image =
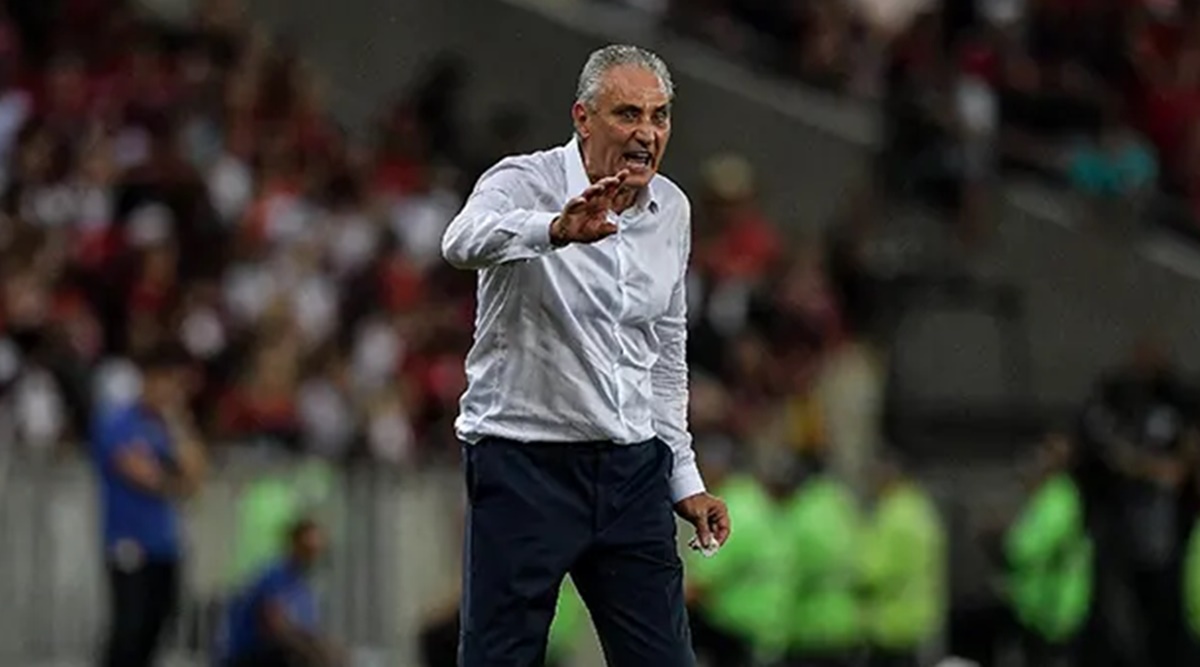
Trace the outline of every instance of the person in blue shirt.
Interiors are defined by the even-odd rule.
[[[190,358],[181,347],[163,346],[150,350],[139,362],[142,385],[140,399],[129,405],[103,406],[97,414],[91,439],[91,454],[98,473],[102,515],[104,556],[110,585],[111,616],[108,637],[102,656],[102,667],[148,667],[153,664],[165,628],[176,607],[182,550],[176,502],[198,491],[206,466],[202,445],[187,408]]]
[[[312,519],[304,518],[294,523],[288,532],[288,550],[283,559],[267,568],[233,599],[218,646],[219,663],[221,667],[327,667],[341,663],[339,652],[320,635],[317,601],[309,582],[310,575],[322,556],[325,546],[324,534]]]

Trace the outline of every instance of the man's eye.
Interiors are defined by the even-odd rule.
[[[639,111],[635,109],[626,109],[621,114],[622,118],[629,120],[637,120],[640,115]]]

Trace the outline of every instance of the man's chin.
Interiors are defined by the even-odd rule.
[[[625,180],[625,184],[634,187],[644,187],[648,185],[657,172],[652,168],[648,167],[638,167],[636,168],[626,168],[628,175]]]

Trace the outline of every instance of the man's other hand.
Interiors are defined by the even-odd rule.
[[[714,543],[719,546],[724,545],[731,533],[731,522],[728,510],[724,501],[717,497],[707,493],[700,493],[681,500],[675,506],[676,513],[694,526],[700,545],[706,547]]]
[[[568,202],[559,216],[554,219],[550,228],[550,238],[553,245],[562,246],[572,243],[593,243],[614,234],[617,230],[616,225],[608,221],[607,214],[613,207],[615,198],[628,175],[627,171],[623,170],[616,175],[601,179],[590,186],[581,194]]]

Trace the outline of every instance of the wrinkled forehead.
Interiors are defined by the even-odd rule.
[[[655,108],[668,106],[671,101],[663,81],[652,70],[636,65],[621,65],[609,69],[602,77],[598,101],[602,107],[613,107],[629,105],[645,108]]]

